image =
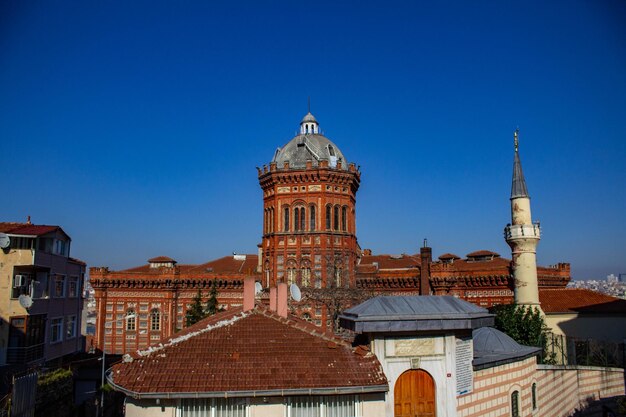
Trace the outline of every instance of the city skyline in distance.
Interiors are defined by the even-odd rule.
[[[502,230],[510,222],[509,201],[513,160],[513,131],[520,127],[520,154],[532,204],[533,219],[542,222],[542,238],[537,249],[538,265],[570,262],[574,279],[600,278],[626,272],[626,173],[625,169],[626,59],[626,6],[619,2],[524,5],[470,5],[459,2],[450,7],[396,3],[387,6],[321,3],[314,8],[284,2],[262,7],[252,4],[236,8],[223,4],[147,2],[88,5],[73,1],[55,6],[8,2],[0,4],[0,89],[0,128],[4,200],[0,213],[3,221],[24,221],[29,214],[35,224],[59,224],[73,239],[72,255],[92,265],[119,269],[140,265],[153,256],[167,255],[183,263],[198,263],[235,253],[254,253],[261,238],[262,198],[255,167],[270,163],[274,150],[290,141],[307,109],[307,97],[324,133],[363,172],[356,207],[358,244],[377,253],[416,253],[426,237],[435,257],[449,251],[460,256],[486,248],[511,258]]]

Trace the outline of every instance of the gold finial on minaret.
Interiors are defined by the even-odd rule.
[[[519,142],[518,138],[519,128],[517,128],[514,133],[514,142],[515,152],[518,152],[518,148]]]

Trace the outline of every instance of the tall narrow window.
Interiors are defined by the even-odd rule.
[[[533,383],[531,387],[532,408],[534,410],[538,409],[537,408],[536,386],[538,384],[534,383]]]
[[[345,206],[342,207],[341,224],[341,230],[345,232],[347,229],[347,207]]]
[[[316,223],[315,218],[316,214],[315,209],[315,205],[311,205],[310,208],[310,221],[309,230],[311,231],[315,231],[316,227]]]
[[[519,417],[519,391],[514,391],[511,395],[511,416],[514,417]]]
[[[284,231],[289,231],[289,225],[290,221],[289,216],[289,209],[287,206],[284,210]]]
[[[272,206],[270,209],[270,232],[272,232],[272,234],[275,230],[274,225],[274,209]]]
[[[306,208],[302,207],[300,209],[300,230],[303,231],[306,229],[306,218],[305,209]]]
[[[296,269],[292,267],[293,268],[288,268],[287,273],[288,280],[288,284],[290,285],[295,283],[296,273]]]
[[[294,231],[299,231],[300,229],[300,210],[297,206],[295,209],[294,207]]]
[[[333,215],[333,230],[339,230],[339,206],[334,206]]]
[[[126,330],[132,331],[136,330],[136,315],[134,309],[128,309],[126,315]]]
[[[150,318],[151,326],[151,330],[156,331],[160,330],[160,313],[158,309],[153,309],[151,312]]]
[[[339,288],[341,287],[342,283],[342,268],[336,267],[335,270],[335,275],[336,287]]]
[[[301,285],[304,287],[309,287],[310,285],[310,281],[311,271],[310,267],[302,267],[301,270]]]
[[[331,220],[332,214],[331,216],[332,211],[332,207],[329,205],[327,205],[326,208],[326,229],[329,230],[331,229]]]

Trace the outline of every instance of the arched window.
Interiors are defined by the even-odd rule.
[[[303,266],[301,269],[301,285],[304,287],[309,287],[310,285],[311,270],[310,267]]]
[[[341,230],[345,232],[347,229],[347,207],[345,206],[342,207],[341,224]]]
[[[290,267],[287,271],[287,283],[290,285],[295,283],[296,281],[296,270],[294,267]]]
[[[332,210],[332,209],[331,205],[327,205],[326,208],[326,229],[329,230],[331,229],[331,220],[332,214],[331,216]]]
[[[136,317],[134,309],[128,309],[126,313],[126,330],[131,331],[137,330],[136,329]]]
[[[338,267],[336,267],[335,270],[335,275],[336,287],[339,288],[342,286],[342,268]]]
[[[538,384],[534,383],[533,383],[531,387],[532,408],[534,410],[538,409],[537,408],[537,404],[536,385]]]
[[[311,320],[311,318],[310,314],[305,312],[304,314],[303,312],[302,319],[303,319],[308,322],[312,321]]]
[[[337,206],[334,206],[333,215],[334,216],[333,220],[333,230],[339,230],[339,206],[335,205]]]
[[[160,312],[158,309],[154,309],[151,311],[150,318],[151,326],[151,330],[156,331],[160,330]]]
[[[297,206],[295,209],[294,207],[294,231],[299,231],[300,229],[300,210]]]
[[[284,231],[289,231],[290,220],[289,211],[289,207],[286,207],[284,210]]]
[[[304,207],[301,207],[300,210],[300,230],[302,231],[306,230],[306,211]]]
[[[519,417],[519,391],[515,390],[511,395],[511,416],[514,417]]]
[[[335,156],[335,154],[334,149],[332,145],[328,145],[328,149],[330,156]]]
[[[311,205],[309,208],[309,218],[310,216],[309,223],[309,230],[312,232],[316,231],[315,230],[315,205]]]

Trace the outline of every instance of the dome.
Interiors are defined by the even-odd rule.
[[[320,160],[327,160],[331,168],[336,168],[338,162],[341,162],[341,170],[348,170],[348,164],[343,154],[336,145],[323,135],[319,133],[318,124],[314,116],[310,112],[305,115],[300,124],[301,126],[300,134],[296,136],[281,148],[277,149],[272,161],[276,163],[278,168],[282,168],[287,161],[290,168],[301,169],[306,168],[307,161],[311,161],[313,167],[318,167]]]

